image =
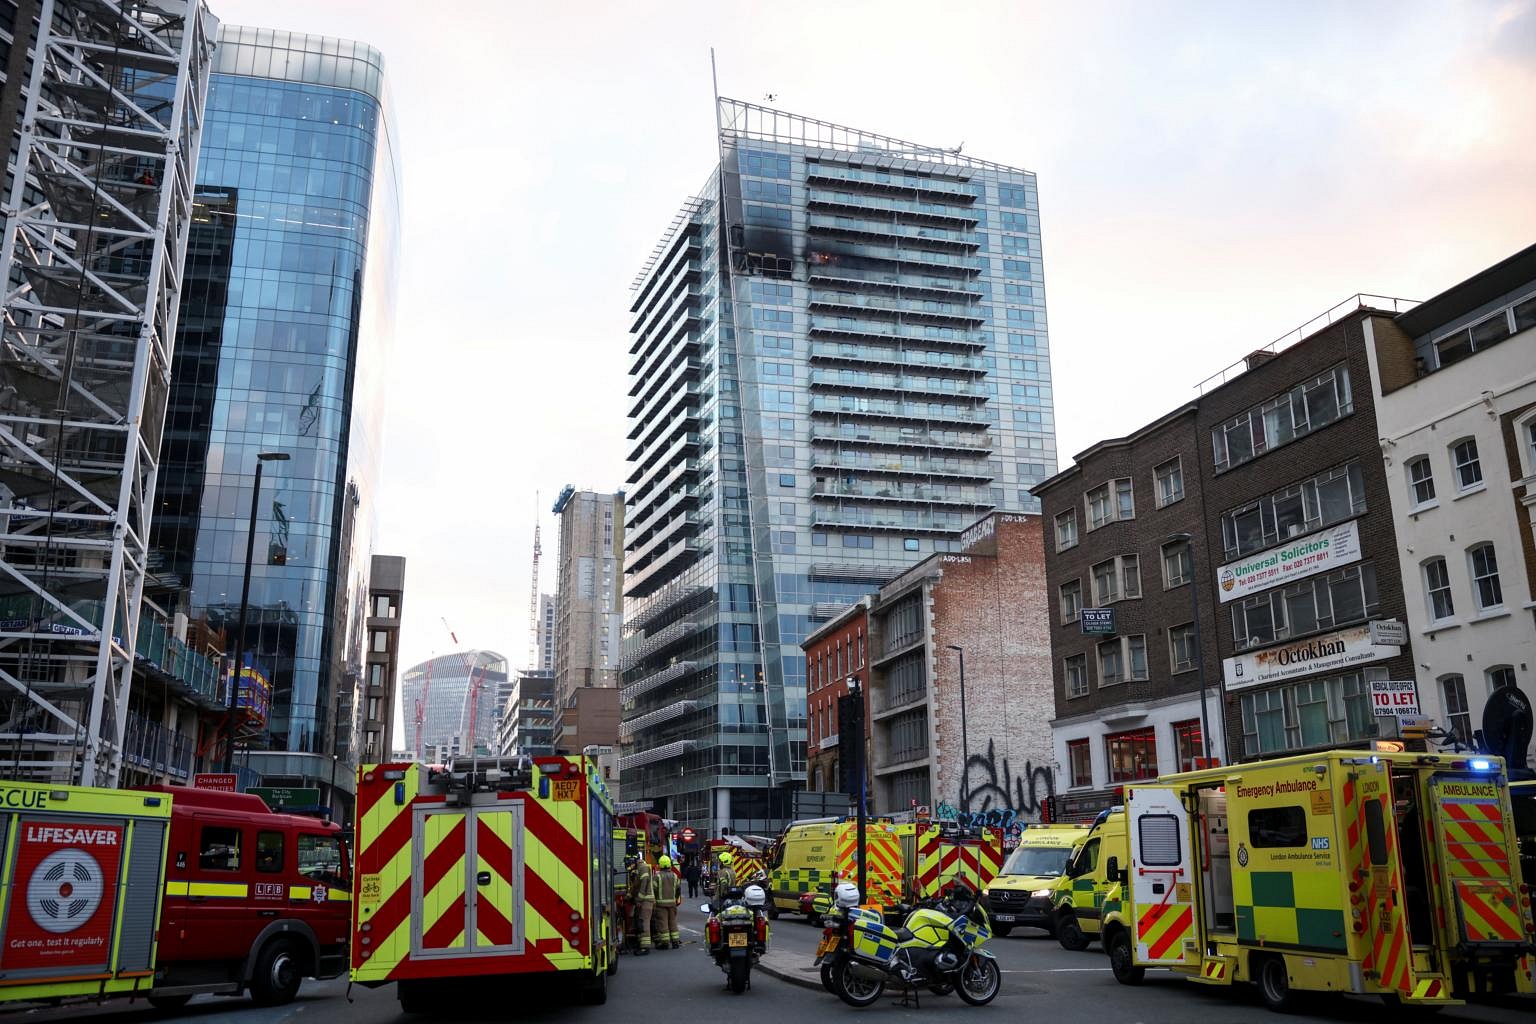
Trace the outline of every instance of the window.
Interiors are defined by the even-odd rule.
[[[1080,654],[1064,658],[1064,673],[1067,699],[1073,699],[1083,697],[1087,695],[1089,691],[1086,655]]]
[[[1447,620],[1454,616],[1454,603],[1449,580],[1447,565],[1444,558],[1436,557],[1426,561],[1421,565],[1428,604],[1429,616],[1432,622]]]
[[[1063,624],[1068,624],[1079,620],[1082,603],[1081,581],[1075,579],[1061,585],[1059,589],[1061,614],[1061,620]]]
[[[1066,741],[1070,778],[1070,786],[1075,787],[1092,786],[1091,749],[1087,738]]]
[[[1472,438],[1467,438],[1452,446],[1451,451],[1457,486],[1460,491],[1467,492],[1483,482],[1483,476],[1476,441]]]
[[[1124,478],[1109,481],[1088,492],[1085,496],[1090,531],[1110,522],[1135,518],[1134,499],[1131,479]]]
[[[1176,759],[1178,771],[1192,771],[1197,767],[1197,759],[1204,758],[1201,723],[1197,718],[1172,723]]]
[[[1494,666],[1485,672],[1489,693],[1491,694],[1502,688],[1516,686],[1515,672],[1512,666]]]
[[[1284,806],[1255,808],[1247,813],[1247,823],[1250,842],[1254,848],[1298,848],[1308,845],[1307,816],[1305,809],[1297,804]]]
[[[1470,743],[1472,736],[1471,712],[1465,688],[1463,676],[1459,674],[1450,674],[1440,678],[1439,683],[1443,699],[1446,716],[1452,732],[1461,743]]]
[[[1357,459],[1300,482],[1277,490],[1256,501],[1228,511],[1222,517],[1225,554],[1229,560],[1272,546],[1282,541],[1355,516],[1367,511],[1362,469]]]
[[[1156,778],[1158,774],[1155,731],[1152,727],[1105,736],[1110,783],[1115,783]]]
[[[1155,467],[1154,473],[1156,482],[1156,500],[1158,508],[1165,507],[1182,499],[1184,495],[1181,461],[1178,457]]]
[[[330,888],[345,890],[349,888],[347,875],[344,869],[340,840],[335,836],[301,833],[298,837],[298,872],[319,884],[323,884]]]
[[[1419,507],[1427,505],[1434,501],[1436,496],[1430,461],[1427,456],[1421,456],[1407,462],[1405,468],[1407,475],[1413,507]]]
[[[1179,820],[1174,814],[1146,814],[1138,818],[1139,863],[1151,867],[1170,867],[1179,865],[1182,859]]]
[[[1378,735],[1378,723],[1373,712],[1369,680],[1387,678],[1385,669],[1372,668],[1364,671],[1308,680],[1298,683],[1261,691],[1243,693],[1240,698],[1240,714],[1245,754],[1249,756],[1290,752],[1306,747],[1317,747],[1372,738]]]
[[[1525,433],[1526,458],[1530,473],[1536,474],[1536,419],[1532,419],[1524,425]],[[1535,299],[1532,304],[1536,304]]]
[[[219,826],[206,826],[202,829],[199,856],[199,868],[203,870],[224,871],[239,871],[241,864],[242,835],[239,829]]]
[[[779,487],[792,488],[796,485],[795,475],[791,474],[780,474],[778,477],[778,483]]]
[[[1124,555],[1094,565],[1091,570],[1094,582],[1093,591],[1096,606],[1101,607],[1125,598],[1137,598],[1141,596],[1139,561],[1136,555]]]
[[[1171,669],[1175,673],[1191,670],[1196,667],[1196,649],[1194,623],[1170,627],[1168,631]]]
[[[1068,511],[1055,516],[1056,544],[1056,550],[1060,552],[1074,547],[1078,544],[1078,532],[1075,511]]]
[[[1192,577],[1192,560],[1189,542],[1181,540],[1162,545],[1163,583],[1164,589],[1170,589],[1188,583]]]
[[[1127,599],[1141,597],[1141,589],[1138,556],[1132,555],[1121,556],[1122,593]]]
[[[903,550],[910,552],[915,552],[919,550],[919,542],[917,538],[904,538],[903,543]]]
[[[1319,376],[1244,412],[1230,421],[1211,430],[1214,467],[1218,473],[1247,462],[1294,439],[1304,436],[1352,412],[1352,400],[1347,366],[1340,364]]]
[[[1234,643],[1241,650],[1289,639],[1363,620],[1376,611],[1378,606],[1374,565],[1363,563],[1244,598],[1232,603],[1231,616]]]
[[[372,633],[372,639],[371,648],[374,653],[387,653],[389,649],[389,643],[390,631],[379,630]]]
[[[1110,685],[1128,680],[1145,680],[1148,676],[1144,635],[1134,635],[1107,640],[1098,644],[1098,654],[1101,686]]]
[[[1470,548],[1468,554],[1474,595],[1479,611],[1486,611],[1502,607],[1503,603],[1502,593],[1495,550],[1491,543],[1483,543]]]
[[[275,831],[260,831],[257,836],[255,864],[256,870],[263,873],[278,873],[284,871],[284,833]]]

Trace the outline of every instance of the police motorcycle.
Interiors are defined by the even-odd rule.
[[[876,909],[859,906],[859,889],[852,883],[845,882],[837,885],[831,898],[818,894],[816,898],[820,917],[824,925],[822,939],[818,946],[814,965],[820,966],[820,980],[826,990],[835,995],[839,994],[838,980],[843,960],[848,958],[853,940],[853,920],[860,919],[871,921],[883,921],[883,915]],[[937,995],[950,995],[955,989],[952,981],[942,981],[930,985],[928,990]],[[936,898],[920,902],[919,906],[934,907],[941,902]]]
[[[751,968],[768,949],[768,922],[765,910],[767,899],[763,887],[753,884],[742,890],[732,889],[714,903],[704,903],[700,909],[710,916],[705,926],[706,951],[727,976],[728,986],[733,993],[740,994],[749,988]]]
[[[900,929],[889,927],[878,914],[866,911],[857,914],[857,888],[850,885],[853,906],[848,906],[847,943],[838,942],[829,987],[850,1006],[867,1007],[879,999],[888,984],[897,984],[913,996],[922,987],[939,993],[949,986],[968,1004],[979,1006],[993,1001],[1001,989],[1001,971],[993,954],[982,946],[993,935],[987,915],[974,890],[959,881],[935,904],[914,908]],[[839,891],[836,902],[842,907],[848,896]]]

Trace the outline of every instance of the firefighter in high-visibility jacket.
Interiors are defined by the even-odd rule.
[[[655,884],[656,941],[660,948],[680,949],[680,938],[677,919],[678,907],[681,901],[681,878],[673,868],[670,856],[663,855],[659,858]]]
[[[640,947],[637,955],[646,955],[652,950],[652,919],[656,904],[656,878],[648,862],[641,857],[630,876],[631,894],[636,914],[635,926],[639,937]]]
[[[730,890],[738,887],[731,853],[726,852],[719,855],[719,868],[715,875],[714,897],[717,901],[724,899]]]

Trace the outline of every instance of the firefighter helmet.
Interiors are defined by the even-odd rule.
[[[719,855],[719,862],[722,866],[729,865],[733,862],[733,858],[731,852],[725,852]]]
[[[671,868],[672,864],[671,858],[667,855],[661,855],[658,860],[658,866],[663,869]]]

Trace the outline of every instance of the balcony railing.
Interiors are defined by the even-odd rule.
[[[811,331],[818,333],[909,339],[932,344],[953,344],[984,348],[986,344],[981,332],[934,326],[907,326],[886,322],[858,319],[821,316],[812,314],[809,318]]]
[[[621,773],[639,767],[665,760],[675,759],[698,748],[700,744],[698,740],[680,740],[633,754],[620,759],[619,764]]]
[[[916,484],[901,484],[888,481],[873,481],[821,480],[814,485],[812,497],[822,499],[851,498],[913,503],[944,504],[971,507],[991,507],[991,502],[981,498],[974,488]]]
[[[124,736],[124,760],[158,775],[166,775],[181,779],[189,778],[194,773],[195,737],[174,732],[136,712],[129,711],[126,718]]]
[[[850,343],[812,342],[808,350],[812,360],[822,359],[877,364],[896,364],[926,369],[984,373],[987,367],[981,358],[949,350],[942,351]]]
[[[811,466],[818,471],[824,469],[897,475],[926,476],[947,476],[982,482],[994,479],[993,474],[985,462],[975,459],[953,459],[858,452],[843,450],[835,454],[813,453]]]
[[[990,393],[984,385],[957,378],[933,378],[850,370],[815,369],[810,374],[810,384],[833,387],[874,389],[897,392],[911,392],[981,399],[986,399]]]
[[[843,443],[861,443],[870,445],[953,449],[986,452],[992,449],[992,439],[989,434],[912,428],[882,428],[863,423],[847,423],[833,424],[820,421],[812,421],[812,442]]]
[[[834,191],[824,188],[812,187],[809,192],[808,201],[810,207],[831,207],[854,208],[884,213],[900,214],[904,213],[945,218],[973,225],[979,221],[979,214],[971,207],[849,192]]]
[[[990,422],[984,410],[978,408],[880,399],[851,398],[846,396],[840,398],[813,396],[810,410],[815,413],[851,416],[885,417],[971,424],[986,424]]]
[[[627,739],[638,733],[673,720],[696,711],[700,705],[697,700],[682,700],[652,712],[623,721],[619,730],[621,738]]]
[[[879,530],[918,532],[955,532],[965,528],[976,520],[974,513],[947,513],[939,512],[908,515],[905,511],[880,508],[858,508],[842,507],[835,510],[818,510],[813,513],[812,529]]]

